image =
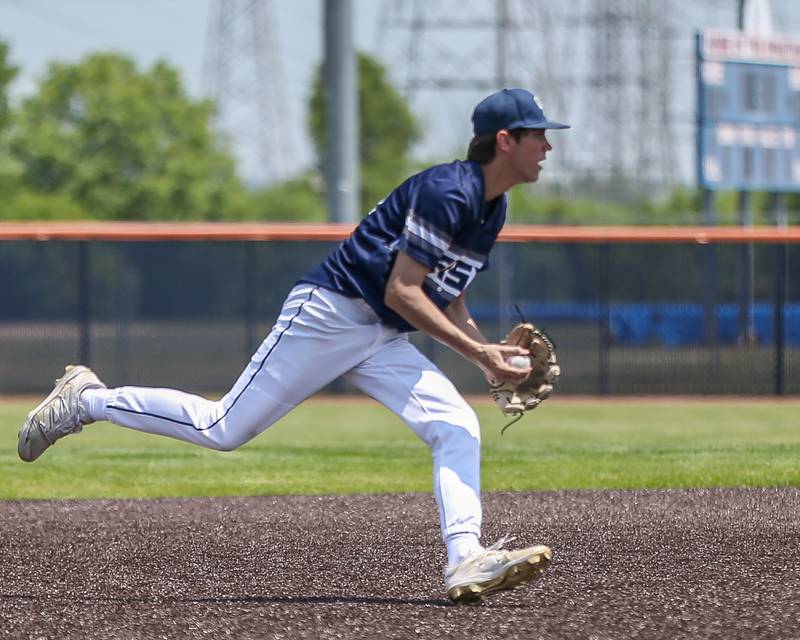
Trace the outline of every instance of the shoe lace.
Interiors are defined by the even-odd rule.
[[[71,413],[68,401],[64,396],[56,396],[55,402],[46,407],[45,411],[49,413],[49,420],[45,420],[39,417],[35,418],[36,424],[46,440],[52,445],[55,441],[68,434],[80,430],[81,424],[80,420]],[[59,416],[67,416],[67,418],[59,421]],[[48,422],[53,428],[47,429]]]
[[[488,551],[498,551],[506,544],[516,540],[516,536],[511,536],[507,534],[503,536],[490,546],[485,549]]]

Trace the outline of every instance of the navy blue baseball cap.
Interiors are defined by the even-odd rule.
[[[488,96],[477,105],[472,115],[474,135],[481,135],[495,133],[502,129],[510,130],[519,128],[538,129],[567,129],[569,125],[551,121],[546,118],[539,100],[533,93],[521,88],[505,88]]]

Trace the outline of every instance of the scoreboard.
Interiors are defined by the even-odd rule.
[[[705,30],[697,33],[696,41],[697,89],[697,165],[698,187],[710,190],[800,192],[800,39],[754,36],[739,31]]]

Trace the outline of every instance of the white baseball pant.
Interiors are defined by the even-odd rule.
[[[262,432],[301,402],[341,375],[401,417],[431,450],[433,458],[433,488],[439,510],[443,537],[465,532],[480,535],[482,513],[480,499],[480,431],[477,417],[449,379],[408,341],[407,335],[382,323],[364,300],[349,298],[314,285],[301,284],[291,289],[276,323],[230,391],[219,402],[171,389],[123,387],[107,391],[104,418],[121,426],[167,436],[219,450],[234,450]]]

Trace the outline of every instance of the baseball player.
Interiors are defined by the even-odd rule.
[[[274,326],[229,392],[217,402],[172,389],[125,387],[109,389],[85,366],[69,366],[50,394],[28,416],[19,434],[18,452],[22,460],[33,461],[60,438],[99,420],[224,451],[242,446],[340,375],[396,413],[432,449],[433,485],[448,561],[443,577],[449,598],[457,603],[475,601],[493,593],[525,584],[539,575],[550,561],[552,551],[542,544],[514,551],[502,549],[505,539],[485,548],[480,541],[482,515],[479,484],[480,428],[475,414],[448,378],[408,341],[408,331],[420,330],[458,352],[496,383],[521,384],[531,370],[511,367],[509,358],[529,353],[518,345],[490,343],[481,333],[465,302],[464,292],[478,272],[488,269],[490,252],[505,221],[508,190],[516,184],[536,181],[550,146],[545,130],[569,128],[546,118],[538,98],[525,89],[510,88],[489,95],[476,106],[472,116],[474,132],[466,160],[435,166],[411,177],[389,194],[321,264],[307,273],[290,291]]]

